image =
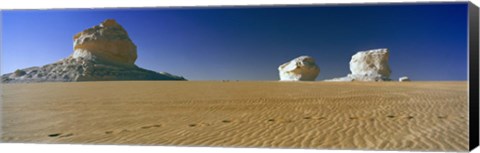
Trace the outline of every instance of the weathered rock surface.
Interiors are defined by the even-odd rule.
[[[318,75],[319,75],[320,71],[319,67],[316,65],[315,60],[314,58],[307,56],[301,56],[279,66],[278,71],[279,69],[279,72],[280,80],[285,81],[314,81]]]
[[[408,78],[410,77],[404,76],[399,78],[399,82],[403,82],[412,81]]]
[[[79,33],[74,36],[74,53],[70,56],[57,62],[39,67],[32,67],[14,71],[16,72],[1,75],[2,82],[7,83],[51,82],[97,81],[122,80],[186,80],[185,78],[164,72],[160,73],[140,68],[134,64],[137,57],[136,51],[136,47],[132,42],[124,29],[113,20],[107,20],[99,25]]]
[[[98,25],[78,33],[74,37],[74,44],[73,46],[74,52],[72,56],[74,58],[94,59],[92,60],[107,62],[115,64],[128,65],[133,65],[137,58],[137,47],[128,36],[127,31],[113,19],[108,19]]]
[[[26,74],[19,76],[14,73],[4,74],[2,77],[2,82],[9,83],[19,83],[42,82],[66,82],[89,81],[101,81],[124,80],[185,80],[185,78],[168,74],[164,74],[148,70],[135,66],[114,65],[109,63],[104,63],[88,59],[78,58],[73,58],[69,57],[60,61],[40,67],[34,67],[22,69]]]
[[[384,80],[389,78],[390,76],[391,71],[388,63],[389,55],[388,49],[374,49],[376,50],[363,51],[359,52],[352,56],[350,63],[350,68],[352,75],[357,76],[365,76],[374,78],[375,77],[380,77],[380,79]]]
[[[345,77],[331,79],[326,81],[390,81],[390,77],[391,71],[388,63],[389,57],[389,53],[388,49],[373,49],[375,50],[361,51],[352,56],[350,63],[350,68],[351,74],[349,74]]]

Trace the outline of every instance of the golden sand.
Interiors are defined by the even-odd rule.
[[[348,149],[411,150],[454,151],[468,151],[468,109],[467,82],[315,82],[213,82],[189,81],[181,82],[159,81],[131,81],[115,82],[54,83],[18,84],[4,84],[2,99],[2,142],[54,143],[162,145],[191,146],[254,147],[283,148]]]

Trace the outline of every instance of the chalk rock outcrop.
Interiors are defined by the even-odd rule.
[[[351,74],[348,74],[346,77],[336,78],[329,80],[324,81],[390,81],[390,77],[391,71],[388,63],[389,57],[389,53],[388,49],[373,49],[375,50],[361,51],[352,56],[350,63],[350,68]]]
[[[187,80],[181,76],[177,76],[164,72],[155,72],[138,67],[134,63],[137,57],[136,51],[136,47],[132,42],[123,28],[112,19],[103,22],[99,25],[79,33],[74,36],[74,53],[70,56],[57,62],[39,67],[33,67],[17,70],[15,72],[2,75],[2,82],[7,83],[49,82],[64,82],[87,81],[131,80]]]
[[[307,56],[300,56],[288,62],[283,64],[278,67],[280,79],[282,81],[314,81],[318,75],[319,75],[320,71],[319,67],[316,65],[315,60],[314,58]]]
[[[408,78],[410,77],[404,76],[399,78],[399,82],[403,82],[412,81]]]
[[[113,19],[108,19],[100,24],[90,28],[78,33],[73,37],[74,41],[73,46],[74,52],[72,56],[73,58],[77,58],[92,59],[99,61],[108,62],[114,64],[129,65],[133,65],[137,58],[137,47],[128,36],[127,31]]]

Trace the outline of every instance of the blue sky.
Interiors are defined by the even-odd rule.
[[[285,7],[287,6],[188,8],[97,9],[39,10],[2,10],[1,74],[9,73],[17,69],[48,64],[69,56],[73,51],[73,34],[98,24],[107,18],[113,18],[127,30],[130,37],[137,46],[138,57],[136,64],[141,67],[156,71],[163,71],[183,76],[190,80],[279,80],[277,66],[301,55],[309,55],[316,59],[321,71],[317,80],[321,80],[344,76],[349,73],[349,62],[352,55],[358,51],[387,47],[390,51],[390,66],[392,70],[392,80],[405,75],[414,80],[467,80],[467,3],[445,3],[441,4],[358,5]]]

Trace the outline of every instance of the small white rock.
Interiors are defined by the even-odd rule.
[[[288,62],[283,64],[278,67],[280,79],[282,81],[314,81],[318,75],[319,75],[320,71],[319,67],[316,65],[315,60],[314,58],[307,56],[300,56]]]
[[[406,76],[401,77],[399,78],[399,82],[401,82],[412,81]]]

